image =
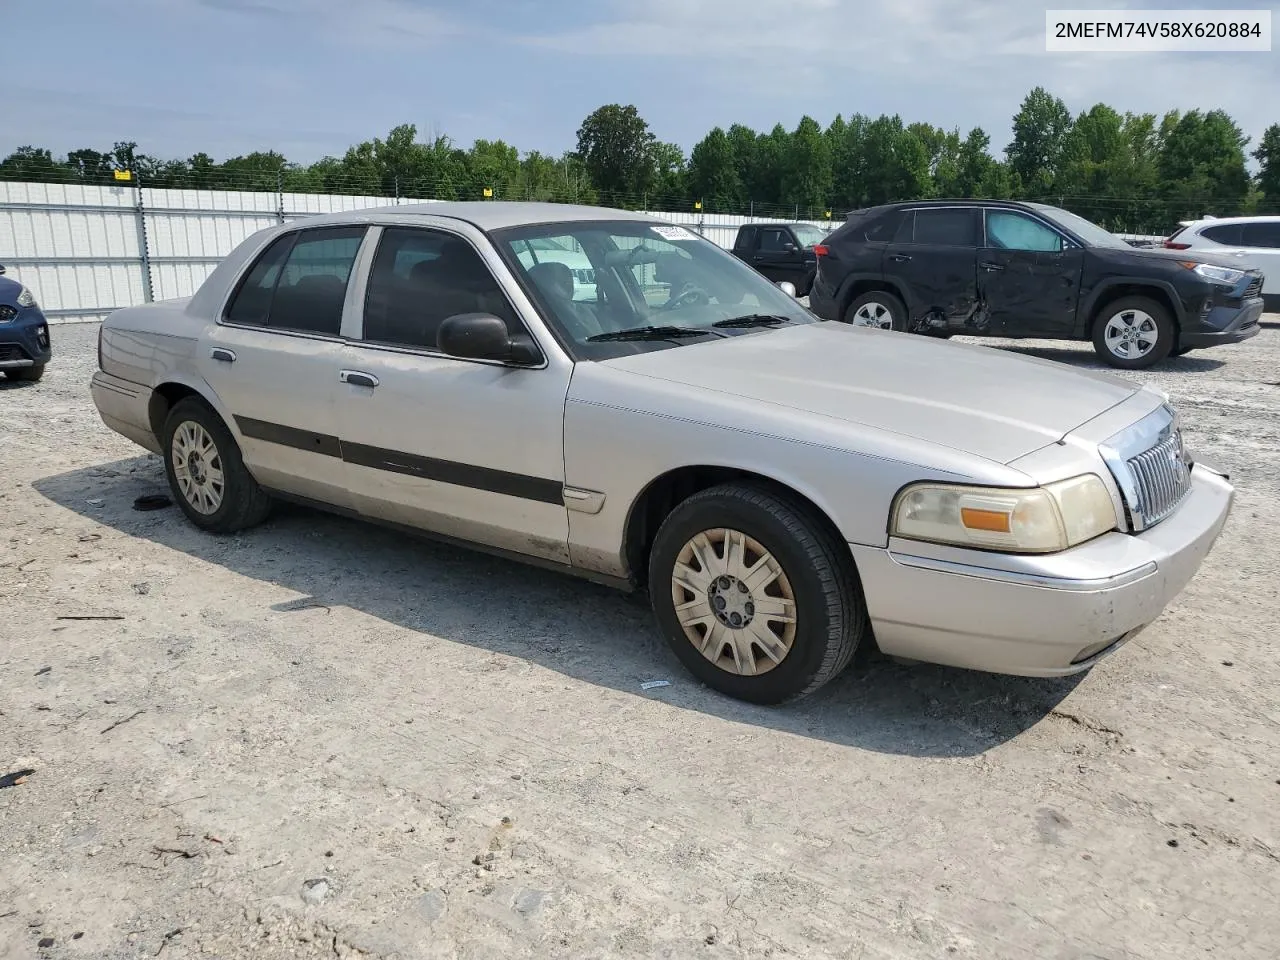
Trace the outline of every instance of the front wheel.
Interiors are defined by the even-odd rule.
[[[872,327],[881,329],[902,331],[906,329],[906,307],[898,297],[885,291],[871,291],[856,298],[845,311],[844,322],[857,326]]]
[[[1093,341],[1096,353],[1106,364],[1123,369],[1145,369],[1163,360],[1171,353],[1176,336],[1176,330],[1167,309],[1155,300],[1140,296],[1131,296],[1118,299],[1104,307],[1097,316],[1094,325]]]
[[[166,419],[163,432],[165,470],[172,492],[180,507],[191,522],[209,532],[223,534],[237,532],[260,523],[270,511],[271,501],[244,465],[238,446],[220,417],[202,400],[189,396],[175,404]]]
[[[813,692],[846,668],[867,628],[867,614],[858,579],[848,548],[803,506],[762,486],[733,483],[704,490],[679,504],[661,525],[649,558],[649,590],[653,608],[665,638],[686,668],[705,684],[736,699],[774,705]]]

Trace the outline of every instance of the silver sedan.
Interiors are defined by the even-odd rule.
[[[1193,576],[1223,527],[1234,496],[1227,479],[1190,459],[1168,398],[1125,381],[985,348],[817,320],[790,295],[694,232],[652,217],[601,208],[491,202],[407,205],[311,218],[265,230],[238,245],[191,298],[122,309],[103,322],[93,396],[105,425],[162,455],[175,496],[192,524],[219,535],[263,522],[276,499],[293,499],[648,593],[662,633],[686,667],[710,687],[745,700],[773,704],[812,692],[843,670],[863,644],[902,658],[1020,675],[1053,676],[1085,670],[1156,619]]]

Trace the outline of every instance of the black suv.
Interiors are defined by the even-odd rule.
[[[808,295],[813,279],[816,265],[815,246],[822,242],[828,233],[815,225],[806,223],[751,223],[740,227],[732,250],[733,254],[774,282],[790,282],[796,287],[796,296],[803,297]]]
[[[818,270],[810,292],[810,309],[824,319],[939,336],[964,335],[1092,341],[1100,359],[1115,367],[1137,370],[1194,349],[1242,341],[1257,334],[1263,308],[1261,271],[1238,267],[1232,258],[1200,252],[1136,248],[1081,217],[1045,204],[996,201],[936,200],[885,205],[849,213],[845,223],[815,248]]]

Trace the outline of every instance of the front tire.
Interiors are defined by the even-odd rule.
[[[219,416],[201,399],[188,397],[175,404],[166,419],[163,431],[163,445],[166,474],[175,500],[191,522],[205,531],[220,534],[234,533],[256,525],[267,517],[272,502],[244,465],[238,445]]]
[[[906,331],[907,310],[902,300],[893,294],[886,291],[871,291],[856,298],[846,309],[843,320],[852,325],[899,331]]]
[[[705,490],[680,503],[662,523],[649,557],[649,590],[653,608],[665,638],[686,668],[705,685],[737,699],[760,704],[779,704],[815,691],[847,667],[867,629],[867,615],[859,580],[847,547],[806,507],[763,486],[733,482]]]
[[[42,378],[45,368],[45,364],[39,364],[27,367],[13,368],[6,371],[7,378],[16,382],[37,382]]]
[[[1094,321],[1093,343],[1097,354],[1108,365],[1122,369],[1146,369],[1165,359],[1173,349],[1177,331],[1166,307],[1153,299],[1141,296],[1122,297],[1105,306]]]

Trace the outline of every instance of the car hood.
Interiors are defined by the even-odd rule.
[[[604,361],[607,366],[644,376],[792,409],[798,413],[828,417],[929,442],[1005,464],[1060,439],[1075,428],[1132,396],[1140,387],[1125,380],[993,348],[954,343],[925,336],[853,327],[842,323],[822,322],[743,335]]]
[[[0,276],[0,303],[16,305],[16,300],[22,288],[22,284],[17,281],[5,276]]]

